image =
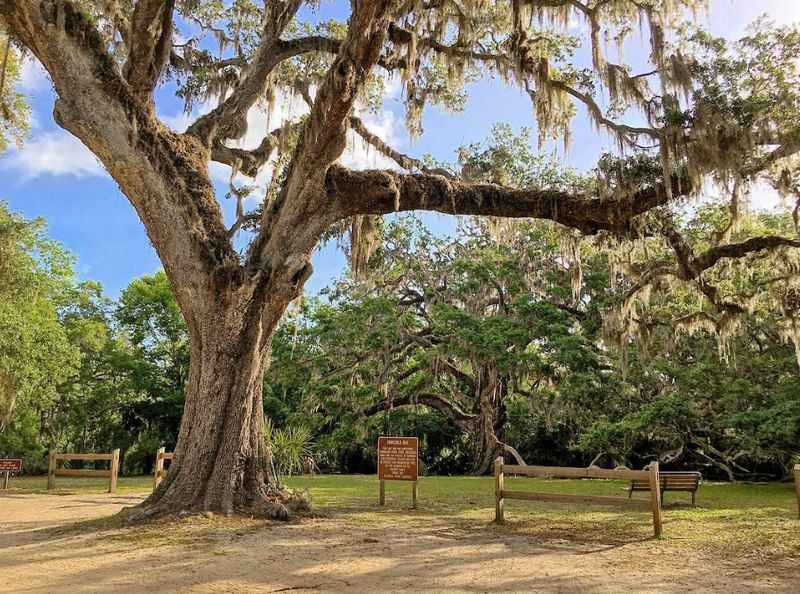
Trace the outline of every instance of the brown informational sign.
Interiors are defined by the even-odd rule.
[[[23,459],[4,458],[6,459],[0,458],[0,472],[22,472]]]
[[[380,481],[387,480],[418,481],[418,439],[414,437],[379,437],[378,446],[378,473]]]
[[[9,485],[9,478],[11,473],[17,473],[21,472],[23,460],[14,458],[0,458],[0,473],[4,474],[3,489],[8,489]]]

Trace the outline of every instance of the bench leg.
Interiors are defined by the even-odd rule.
[[[692,506],[695,506],[695,498],[696,492],[693,491],[691,494],[692,503]]]

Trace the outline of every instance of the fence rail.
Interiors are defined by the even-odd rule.
[[[495,522],[504,523],[504,500],[509,499],[563,503],[618,506],[652,511],[654,532],[657,537],[662,533],[661,499],[659,485],[659,470],[657,462],[653,462],[648,470],[640,471],[623,469],[617,470],[594,468],[583,468],[513,465],[505,465],[501,457],[497,457],[494,467],[496,506]],[[509,490],[505,489],[505,474],[514,474],[538,477],[565,478],[596,478],[630,480],[648,480],[651,487],[649,500],[637,499],[630,499],[626,497],[602,496]],[[800,498],[800,478],[798,478],[798,495]]]
[[[119,448],[109,453],[59,453],[52,450],[49,455],[48,476],[47,490],[51,490],[56,488],[56,477],[91,478],[109,478],[108,492],[113,494],[116,490],[119,468]],[[110,463],[108,469],[76,469],[59,467],[59,461],[106,461]]]
[[[517,474],[529,476],[553,478],[587,478],[633,480],[648,480],[650,476],[649,471],[644,470],[640,471],[625,469],[606,469],[595,467],[582,468],[576,467],[562,467],[527,465],[508,465],[504,464],[503,469],[506,474]]]
[[[166,452],[164,447],[161,447],[157,450],[156,455],[154,469],[154,491],[167,473],[167,469],[165,469],[165,461],[170,461],[174,459],[174,452]]]

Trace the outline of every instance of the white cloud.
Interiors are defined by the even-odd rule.
[[[26,142],[20,150],[13,149],[0,163],[3,168],[13,170],[19,173],[21,178],[25,180],[33,179],[43,175],[67,175],[78,177],[106,176],[107,174],[94,155],[77,139],[64,131],[55,131],[40,134]]]
[[[398,100],[402,95],[402,82],[400,74],[388,73],[384,73],[384,101],[389,100]]]
[[[772,186],[765,182],[757,182],[752,188],[749,193],[749,197],[750,205],[753,209],[761,211],[772,211],[786,206],[785,200],[783,200],[777,191]]]
[[[769,16],[780,23],[787,24],[797,24],[800,20],[800,3],[796,0],[773,0],[766,9]]]
[[[352,169],[399,169],[398,164],[381,153],[375,148],[365,142],[351,130],[348,134],[348,145],[339,161],[343,165]],[[402,145],[395,116],[393,112],[385,110],[377,114],[360,115],[368,130],[396,149]]]
[[[173,115],[169,115],[159,114],[159,120],[167,126],[176,132],[181,133],[185,132],[191,122],[192,123],[199,114],[189,114],[183,111]]]
[[[50,81],[49,76],[45,70],[37,60],[30,56],[26,56],[22,61],[21,65],[19,86],[24,91],[30,93],[43,90],[50,87]]]

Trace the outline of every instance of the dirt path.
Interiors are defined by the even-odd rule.
[[[532,538],[492,526],[404,514],[383,514],[378,522],[365,511],[340,512],[330,518],[305,520],[294,524],[266,524],[257,521],[199,518],[142,528],[118,528],[100,519],[140,500],[138,496],[13,494],[0,494],[0,593],[83,592],[185,592],[202,593],[217,592],[599,592],[797,592],[797,575],[790,569],[744,568],[690,554],[666,552],[662,543],[650,540],[602,545],[583,545],[565,541],[534,542]]]

